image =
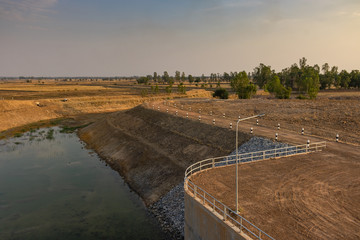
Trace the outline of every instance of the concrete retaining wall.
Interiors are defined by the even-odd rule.
[[[217,216],[212,213],[209,209],[204,206],[198,201],[188,194],[185,189],[184,201],[185,199],[185,240],[241,240],[250,239],[245,235],[237,233],[236,231],[224,222],[221,216]]]

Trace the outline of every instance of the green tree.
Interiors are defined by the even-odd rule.
[[[188,80],[191,85],[194,81],[194,79],[192,75],[188,75]]]
[[[186,78],[185,74],[186,73],[182,72],[181,77],[181,81],[184,82],[185,82]]]
[[[321,74],[319,79],[320,81],[320,89],[323,89],[330,88],[332,83],[331,80],[331,75],[329,70],[330,68],[328,63],[324,63],[326,64],[322,65],[322,70],[323,74]]]
[[[247,73],[244,71],[243,71],[239,73],[231,80],[230,84],[232,88],[237,94],[240,99],[248,99],[252,97],[256,92],[256,87],[254,84],[250,83]]]
[[[137,79],[137,83],[140,84],[147,84],[149,80],[147,77],[141,77]]]
[[[360,88],[360,71],[358,70],[352,70],[350,74],[350,81],[349,86],[353,88]]]
[[[175,74],[175,80],[176,82],[180,82],[181,77],[180,72],[181,71],[176,71]]]
[[[343,88],[347,89],[349,88],[350,80],[351,82],[351,77],[349,73],[345,70],[342,70],[338,76],[340,83],[340,87]]]
[[[337,66],[333,66],[331,69],[330,73],[331,75],[331,81],[334,85],[336,88],[340,88],[340,80],[338,76],[338,68]]]
[[[319,90],[319,84],[320,86],[319,78],[319,74],[314,67],[309,66],[305,66],[302,70],[302,71],[299,83],[298,84],[300,93],[307,93],[310,99],[315,99]]]
[[[254,71],[252,75],[255,82],[260,88],[263,88],[265,84],[269,81],[274,73],[270,66],[267,66],[262,63],[259,66],[254,68]]]
[[[170,83],[170,77],[167,71],[164,71],[162,78],[163,82],[168,83]]]
[[[154,72],[153,75],[153,79],[155,82],[159,79],[158,78],[157,72]]]

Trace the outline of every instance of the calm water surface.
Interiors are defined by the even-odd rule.
[[[58,128],[49,128],[27,133],[23,136],[0,142],[0,239],[91,239],[165,239],[154,219],[149,216],[142,202],[137,195],[131,192],[117,172],[108,167],[93,153],[86,149],[75,134],[60,133]]]

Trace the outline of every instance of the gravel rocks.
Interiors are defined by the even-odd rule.
[[[241,145],[238,149],[238,152],[239,154],[244,153],[260,151],[278,148],[281,148],[291,146],[289,145],[284,143],[272,141],[272,140],[260,137],[257,137],[255,136],[245,143]],[[234,155],[236,154],[236,150],[235,150],[229,155]]]
[[[184,239],[184,189],[183,182],[175,187],[171,190],[158,201],[149,207],[150,212],[154,214],[159,221],[163,230],[174,239]],[[279,142],[275,142],[271,140],[259,137],[253,137],[247,142],[241,145],[238,149],[238,153],[244,153],[267,150],[272,149],[286,147],[290,145],[283,143]],[[236,150],[230,154],[231,155],[236,154]]]
[[[150,212],[154,214],[159,221],[164,232],[171,236],[172,239],[184,239],[184,185],[185,184],[181,183],[175,187],[171,190],[158,201],[149,207]]]

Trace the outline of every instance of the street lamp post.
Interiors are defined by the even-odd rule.
[[[236,213],[238,213],[238,159],[238,128],[239,122],[242,121],[258,117],[261,117],[265,115],[266,114],[258,114],[260,115],[256,115],[249,117],[241,119],[240,118],[237,122],[236,129]]]

